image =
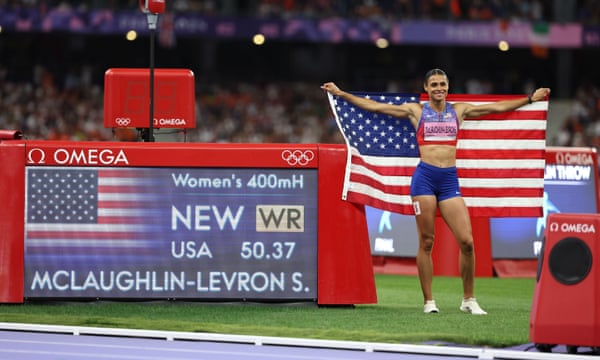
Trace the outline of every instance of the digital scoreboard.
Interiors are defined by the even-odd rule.
[[[498,259],[530,259],[537,258],[541,250],[546,228],[547,216],[553,213],[597,213],[599,203],[598,196],[598,175],[597,154],[594,148],[563,148],[549,147],[546,151],[546,161],[544,179],[543,217],[537,218],[490,218],[490,233],[492,244],[492,257]]]
[[[133,300],[282,301],[308,301],[326,305],[375,303],[376,295],[364,207],[341,200],[347,153],[344,145],[298,144],[231,144],[115,142],[82,142],[0,139],[0,188],[9,190],[0,192],[0,227],[3,231],[0,243],[0,303],[42,299],[94,300],[99,299]]]
[[[315,299],[317,287],[317,169],[235,169],[119,168],[53,167],[33,167],[27,169],[25,239],[25,297],[32,297],[143,298],[147,297],[196,298]]]

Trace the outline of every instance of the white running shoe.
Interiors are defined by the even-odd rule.
[[[439,310],[436,305],[435,300],[429,300],[425,302],[424,307],[424,313],[438,313],[439,311]]]
[[[481,308],[477,302],[478,301],[474,298],[469,298],[467,299],[463,299],[461,304],[460,309],[462,312],[469,313],[475,315],[487,315],[487,312],[482,309]]]

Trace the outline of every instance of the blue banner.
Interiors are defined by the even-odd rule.
[[[598,33],[596,28],[584,28],[580,23],[551,23],[547,25],[548,32],[540,34],[535,28],[534,23],[523,21],[508,22],[504,21],[441,21],[423,20],[401,21],[376,21],[365,19],[324,18],[318,19],[306,18],[274,19],[204,16],[197,13],[169,13],[159,16],[158,32],[164,31],[176,36],[188,36],[211,37],[223,39],[249,39],[254,35],[260,33],[270,39],[333,43],[352,42],[374,42],[380,38],[386,38],[392,44],[447,45],[472,45],[496,47],[499,41],[505,41],[512,47],[526,47],[543,44],[549,48],[579,48],[583,46],[598,46],[594,36]],[[33,9],[19,11],[0,9],[0,22],[3,32],[51,32],[56,31],[89,34],[124,34],[132,29],[143,35],[149,32],[146,16],[136,9],[128,11],[93,10],[82,12],[71,9],[55,8],[43,14]],[[164,19],[168,19],[167,23],[162,25]]]

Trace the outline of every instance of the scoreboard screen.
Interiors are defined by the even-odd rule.
[[[267,299],[317,299],[317,169],[296,169],[125,167],[36,166],[26,168],[25,205],[25,298],[60,298]]]
[[[557,213],[598,213],[598,191],[597,187],[598,175],[597,156],[595,150],[587,148],[549,148],[546,153],[546,163],[544,177],[543,216],[538,218],[490,218],[490,234],[492,242],[492,256],[496,259],[532,259],[537,258],[541,251],[545,233],[548,214]]]
[[[150,69],[115,68],[107,70],[105,74],[104,113],[104,128],[148,128],[150,124]],[[194,75],[191,70],[183,69],[155,69],[154,75],[153,116],[153,128],[176,128],[183,129],[196,127],[195,110],[195,92]]]

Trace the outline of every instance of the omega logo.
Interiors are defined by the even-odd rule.
[[[593,165],[593,159],[591,154],[581,153],[557,152],[555,156],[556,164],[574,164],[589,165]]]
[[[54,163],[61,165],[125,165],[129,164],[128,158],[123,150],[116,151],[111,149],[68,149],[60,148],[53,151],[50,155],[49,159],[53,160]],[[46,151],[39,148],[32,148],[27,155],[27,164],[46,164]]]
[[[552,222],[549,226],[549,232],[557,232],[559,231],[567,233],[571,232],[572,233],[595,233],[595,228],[594,224],[582,223],[562,223]]]
[[[38,148],[33,148],[28,152],[27,161],[28,164],[44,164],[46,155],[44,151],[42,149]]]
[[[167,125],[176,126],[185,126],[187,123],[185,119],[181,118],[161,118],[159,119],[154,119],[154,124],[157,125],[163,126]]]

